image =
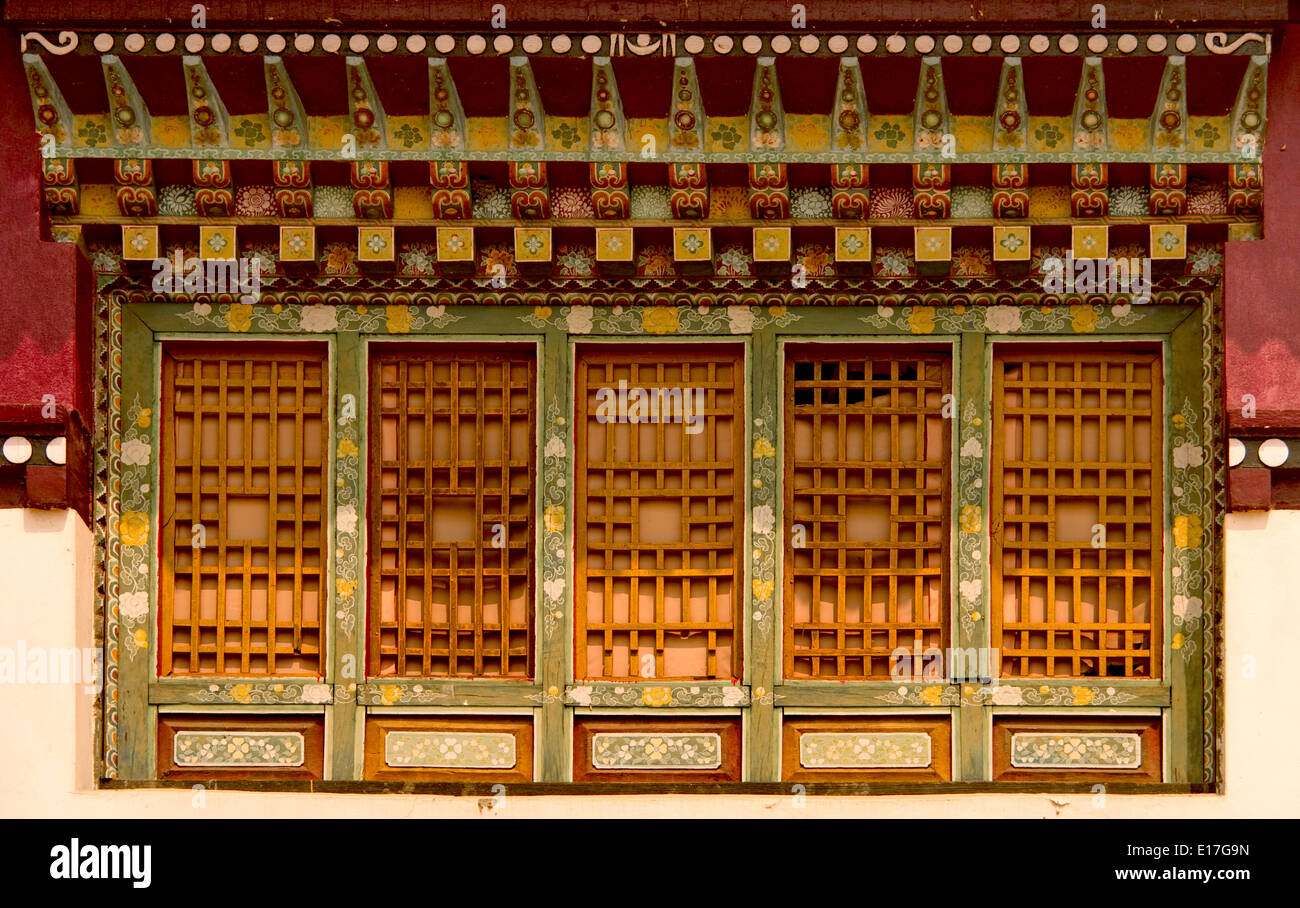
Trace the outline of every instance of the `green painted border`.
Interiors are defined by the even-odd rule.
[[[1223,476],[1221,393],[1221,320],[1218,293],[1158,297],[1159,303],[1135,306],[1123,299],[1042,307],[938,304],[963,293],[876,296],[890,304],[843,307],[674,306],[258,305],[219,303],[127,303],[130,291],[105,292],[108,407],[105,560],[106,573],[104,766],[106,777],[148,781],[154,775],[153,726],[157,709],[202,708],[243,712],[269,708],[326,711],[331,732],[330,779],[360,779],[362,714],[366,707],[456,710],[535,708],[538,718],[539,782],[570,779],[572,713],[640,708],[648,715],[735,707],[745,716],[746,781],[775,783],[780,777],[780,722],[783,709],[914,711],[947,707],[954,714],[954,739],[961,742],[954,780],[985,781],[992,768],[984,742],[994,707],[1079,711],[1157,707],[1168,717],[1172,784],[1214,781],[1219,741],[1214,624],[1219,613]],[[783,682],[780,669],[781,509],[781,359],[784,342],[875,338],[950,343],[954,351],[954,496],[953,646],[987,646],[987,524],[982,511],[987,484],[988,344],[1006,339],[1162,340],[1166,347],[1166,658],[1163,679],[1052,679],[1001,683]],[[357,510],[333,530],[333,619],[328,629],[327,678],[157,678],[153,636],[156,568],[147,552],[157,533],[157,340],[164,338],[267,338],[331,340],[334,508]],[[745,671],[742,682],[574,682],[572,675],[572,419],[573,350],[581,341],[675,339],[745,341],[748,386]],[[367,350],[372,341],[405,338],[470,340],[507,337],[538,344],[540,401],[538,422],[536,675],[533,682],[348,677],[364,666],[364,501]],[[347,394],[355,395],[355,420],[344,415]]]

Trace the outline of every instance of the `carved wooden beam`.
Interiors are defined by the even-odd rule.
[[[626,147],[626,122],[614,71],[609,57],[598,57],[593,60],[589,131],[589,147],[592,152],[624,151]]]
[[[347,56],[346,61],[346,71],[350,116],[357,149],[387,149],[386,115],[374,86],[363,58],[358,56]]]
[[[1023,70],[1018,57],[1006,57],[1002,65],[993,123],[994,151],[1023,151],[1028,149],[1028,121],[1027,102]]]
[[[466,119],[451,72],[444,58],[429,58],[429,83],[431,127],[430,134],[431,147],[437,150],[447,149],[461,151],[466,149]]]
[[[182,58],[186,87],[192,142],[199,147],[229,147],[229,118],[225,107],[211,80],[201,57],[188,55]]]
[[[264,56],[264,70],[270,116],[271,142],[274,148],[307,148],[311,146],[310,127],[308,117],[281,58],[277,56]]]
[[[52,77],[41,57],[34,54],[23,54],[23,61],[36,122],[36,129],[39,134],[52,136],[57,145],[70,146],[73,140],[75,127],[73,116],[57,84]]]
[[[118,57],[114,55],[102,55],[101,60],[109,102],[113,137],[118,146],[145,148],[152,142],[150,114],[131,77]]]
[[[522,150],[531,149],[542,151],[545,146],[545,114],[528,56],[511,57],[509,75],[511,98],[510,148]]]

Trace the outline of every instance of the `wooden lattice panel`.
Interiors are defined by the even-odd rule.
[[[575,672],[577,678],[731,678],[740,676],[742,591],[740,548],[744,533],[744,360],[737,346],[678,344],[671,346],[580,350],[576,380],[576,649]],[[653,414],[632,403],[634,390],[638,400],[655,399]]]
[[[530,677],[532,670],[533,624],[532,620],[533,486],[535,455],[535,355],[531,347],[436,345],[379,349],[372,354],[370,372],[369,561],[369,672],[371,676],[465,676]]]
[[[787,349],[784,386],[786,484],[785,491],[784,659],[787,678],[889,678],[895,649],[920,650],[946,646],[949,514],[950,420],[943,417],[944,399],[950,388],[951,360],[947,353],[916,351],[898,347],[809,345]]]
[[[1103,352],[1010,348],[995,357],[993,372],[992,518],[992,639],[999,648],[1003,676],[1154,677],[1160,672],[1162,401],[1161,363],[1157,352]]]
[[[162,566],[159,641],[161,675],[200,674],[259,675],[322,674],[324,573],[327,563],[323,479],[328,458],[326,353],[322,347],[299,344],[174,346],[164,351],[162,401]]]

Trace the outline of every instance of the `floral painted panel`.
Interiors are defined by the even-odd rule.
[[[809,733],[799,736],[799,753],[800,765],[805,768],[928,768],[932,760],[930,735],[923,732],[891,733],[866,733],[838,732],[834,733]]]
[[[228,731],[179,731],[173,739],[173,759],[177,767],[244,767],[303,766],[305,748],[303,734],[296,732],[265,733],[232,730]]]
[[[1135,733],[1094,734],[1078,735],[1053,733],[1021,733],[1011,735],[1011,766],[1021,768],[1086,769],[1138,769],[1141,765],[1141,737]]]
[[[385,737],[385,762],[389,767],[450,768],[513,768],[516,764],[516,740],[514,735],[506,733],[448,733],[391,731]]]
[[[712,770],[721,767],[721,737],[717,734],[705,733],[628,734],[598,733],[592,739],[592,765],[597,769],[642,770],[655,770],[667,767],[684,769]]]

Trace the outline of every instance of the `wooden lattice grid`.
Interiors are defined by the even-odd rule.
[[[1162,537],[1162,373],[1159,353],[1124,349],[1100,352],[1068,348],[1028,348],[1010,344],[995,355],[993,367],[992,523],[992,634],[1004,676],[1157,677],[1160,672]]]
[[[740,548],[744,538],[744,358],[738,345],[682,344],[672,346],[580,348],[576,366],[575,611],[575,675],[579,678],[732,678],[740,676],[743,600]],[[620,422],[601,409],[617,398],[622,381],[628,403],[635,388],[658,400],[656,421]],[[689,415],[672,401],[685,401],[689,391],[692,402]]]
[[[161,492],[160,675],[322,675],[323,671],[326,544],[323,479],[328,459],[328,353],[323,346],[292,343],[269,345],[224,343],[216,345],[166,345],[162,359]]]
[[[369,567],[369,672],[371,676],[428,676],[531,677],[533,669],[533,586],[536,360],[534,347],[525,345],[377,345],[370,358]]]
[[[912,346],[811,344],[787,346],[784,373],[785,473],[784,667],[787,678],[883,678],[896,668],[895,648],[918,652],[947,646],[951,419],[943,413],[951,380],[951,354]],[[922,669],[915,659],[906,666],[908,676]]]

